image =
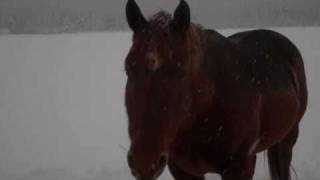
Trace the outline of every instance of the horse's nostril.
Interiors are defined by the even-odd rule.
[[[166,164],[168,160],[168,155],[166,154],[161,154],[160,157],[159,162],[160,166],[162,166]]]
[[[127,159],[129,167],[132,169],[134,169],[134,164],[133,157],[131,153],[128,153]]]

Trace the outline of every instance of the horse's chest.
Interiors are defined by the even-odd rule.
[[[256,134],[246,131],[257,123],[251,122],[249,124],[249,115],[245,114],[239,114],[235,111],[231,112],[227,111],[221,105],[215,105],[210,111],[206,111],[200,114],[196,118],[197,120],[190,129],[178,135],[172,149],[172,157],[181,168],[188,172],[192,172],[196,175],[210,172],[214,172],[218,173],[222,170],[225,163],[230,160],[235,152],[241,149],[241,144],[246,140],[248,136],[253,136]],[[240,109],[239,112],[243,113],[247,109]],[[238,118],[238,115],[241,115],[247,118]],[[241,122],[246,121],[247,123]]]
[[[213,129],[204,127],[198,127],[194,129],[188,133],[180,135],[177,139],[172,149],[171,156],[178,165],[181,168],[188,172],[190,172],[196,175],[204,174],[208,172],[218,173],[221,169],[220,165],[227,160],[229,154],[226,150],[228,146],[225,135],[223,126],[218,126]]]
[[[179,167],[185,171],[190,173],[194,175],[200,175],[204,174],[208,172],[219,172],[219,169],[216,164],[213,164],[214,161],[211,161],[207,159],[207,153],[203,155],[203,152],[208,150],[208,147],[203,147],[205,146],[192,142],[188,142],[187,139],[181,139],[181,141],[172,149],[171,153],[171,157]]]

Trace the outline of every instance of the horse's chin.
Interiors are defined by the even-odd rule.
[[[135,180],[155,180],[157,179],[149,178],[138,178]]]
[[[153,179],[150,180],[155,180],[159,178],[163,172],[166,166],[163,166],[162,168],[158,170],[156,174],[154,175]]]
[[[166,166],[164,166],[158,170],[154,175],[153,177],[137,177],[136,180],[156,180],[160,177],[164,170]]]

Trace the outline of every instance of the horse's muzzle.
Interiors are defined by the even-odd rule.
[[[144,177],[142,178],[138,178],[135,180],[155,180],[155,178]]]

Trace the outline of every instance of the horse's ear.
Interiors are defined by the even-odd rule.
[[[135,32],[139,31],[140,30],[144,27],[147,22],[140,9],[136,3],[135,0],[128,0],[127,4],[126,5],[126,15],[128,24],[131,29]]]
[[[180,2],[174,13],[172,24],[174,30],[180,32],[186,32],[190,25],[190,8],[186,1],[184,0],[180,0]]]

